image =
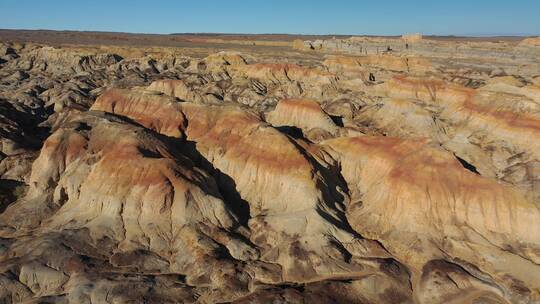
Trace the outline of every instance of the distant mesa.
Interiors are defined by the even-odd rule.
[[[401,36],[401,39],[405,41],[410,43],[411,42],[417,42],[422,40],[423,38],[422,34],[420,33],[415,33],[411,34],[405,34]]]
[[[530,37],[532,38],[527,38],[523,40],[520,44],[520,45],[525,46],[540,46],[540,37]]]

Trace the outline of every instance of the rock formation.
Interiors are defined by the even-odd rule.
[[[415,34],[405,34],[401,36],[401,39],[409,43],[413,42],[417,42],[422,40],[423,38],[422,34],[418,33],[413,33]]]
[[[532,41],[497,48],[489,41],[480,46],[491,53],[455,53],[452,43],[406,36],[398,43],[412,42],[412,49],[374,54],[359,53],[306,57],[311,53],[330,53],[348,47],[383,45],[391,39],[358,37],[320,41],[304,49],[305,43],[296,40],[289,59],[271,53],[263,56],[231,51],[192,57],[168,53],[126,58],[108,52],[28,44],[5,43],[0,50],[0,303],[224,303],[540,303],[540,173],[540,94],[538,65],[525,65],[537,53]],[[491,54],[526,54],[516,60]],[[477,65],[465,65],[476,56],[484,59]]]

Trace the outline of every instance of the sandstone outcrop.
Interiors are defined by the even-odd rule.
[[[540,46],[540,37],[534,37],[530,38],[527,38],[523,40],[520,44],[520,45],[527,46]]]
[[[135,97],[127,91],[123,96],[114,99],[98,98],[92,109],[103,110],[132,119],[165,135],[179,136],[166,131],[184,125],[187,140],[192,141],[209,169],[217,171],[218,183],[230,201],[236,202],[235,208],[243,217],[251,232],[250,240],[261,250],[261,259],[268,263],[281,265],[281,280],[296,282],[309,282],[328,277],[353,277],[363,272],[365,267],[359,262],[345,262],[341,253],[342,246],[353,255],[371,254],[384,257],[384,251],[377,244],[358,239],[353,232],[343,228],[345,223],[335,226],[334,222],[343,220],[343,203],[345,195],[339,187],[333,190],[320,186],[339,182],[321,172],[312,156],[308,155],[300,145],[263,122],[257,114],[232,107],[221,107],[197,105],[190,103],[177,103],[176,112],[164,98],[153,100]],[[164,107],[172,119],[164,120],[161,111],[155,110],[147,117],[148,104]],[[276,282],[274,277],[255,273],[262,282]],[[322,257],[327,257],[324,263],[315,262]],[[337,246],[332,243],[337,239],[342,245]],[[301,254],[301,264],[295,262]],[[292,172],[287,168],[296,168]]]
[[[423,75],[435,73],[437,71],[430,61],[424,58],[416,57],[401,57],[390,55],[345,56],[336,56],[332,55],[327,57],[323,63],[330,71],[339,75],[346,79],[360,78],[364,81],[379,81],[386,80],[393,75],[403,73],[407,73],[411,75]],[[376,80],[370,80],[370,73]]]
[[[401,36],[401,39],[407,42],[417,42],[422,40],[423,38],[422,34],[418,33],[413,33],[415,34],[405,34]]]
[[[297,99],[284,99],[286,100],[281,100],[273,111],[268,113],[265,119],[274,126],[281,127],[295,127],[301,129],[306,136],[311,139],[309,135],[318,131],[326,133],[328,137],[332,137],[336,135],[339,130],[338,127],[326,113],[322,110],[320,105],[315,100]]]
[[[536,235],[528,232],[536,229],[536,219],[540,215],[533,201],[528,200],[522,192],[467,171],[455,157],[423,140],[404,140],[396,138],[362,137],[333,139],[323,143],[335,154],[342,167],[342,173],[351,193],[351,205],[348,210],[347,217],[353,228],[369,238],[382,240],[384,246],[417,273],[413,277],[420,276],[428,261],[455,257],[462,265],[473,264],[481,270],[491,273],[493,281],[509,287],[514,283],[510,277],[534,290],[538,281],[538,240]],[[497,262],[491,263],[487,260],[480,262],[482,253],[488,253]],[[487,283],[486,288],[491,289],[500,297],[501,291]],[[427,243],[435,244],[431,249],[425,248]],[[509,294],[517,301],[522,296]]]
[[[360,37],[291,43],[303,52],[253,54],[230,50],[208,55],[197,48],[193,57],[170,50],[115,48],[52,47],[34,44],[0,44],[0,303],[306,303],[536,303],[540,301],[540,193],[540,92],[534,43],[455,42],[405,36],[401,39]],[[121,50],[122,57],[107,50]]]

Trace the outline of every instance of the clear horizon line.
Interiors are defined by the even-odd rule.
[[[153,35],[278,35],[301,36],[366,36],[389,37],[398,37],[405,34],[410,34],[416,32],[410,32],[398,34],[372,34],[368,33],[358,34],[328,33],[284,33],[260,32],[256,33],[242,32],[170,32],[166,33],[148,32],[131,32],[108,30],[76,29],[24,28],[11,28],[0,28],[0,30],[27,31],[41,31],[64,32],[87,32],[110,33],[136,34]],[[455,37],[468,37],[472,38],[477,37],[531,37],[540,36],[540,34],[526,33],[467,33],[459,34],[423,33],[419,32],[424,36]]]

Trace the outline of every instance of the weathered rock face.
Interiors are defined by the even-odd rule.
[[[268,113],[265,119],[275,127],[295,127],[301,130],[305,136],[314,141],[318,141],[316,136],[312,136],[319,133],[324,137],[332,137],[336,135],[339,129],[329,116],[322,110],[320,105],[315,100],[299,99],[286,99],[279,102],[274,111]]]
[[[347,39],[333,39],[298,42],[294,43],[295,48],[303,51],[334,54],[347,54],[365,57],[384,55],[401,56],[410,56],[427,58],[434,62],[441,63],[448,68],[453,69],[452,64],[461,67],[472,67],[493,72],[498,71],[532,77],[540,73],[540,66],[537,59],[540,54],[538,38],[531,38],[525,39],[519,43],[503,41],[494,42],[466,41],[446,41],[424,38],[420,35],[405,35],[400,38],[351,37]],[[448,58],[455,61],[448,65]]]
[[[506,278],[511,277],[536,290],[538,270],[538,240],[536,234],[530,234],[530,230],[538,230],[536,220],[540,214],[534,202],[527,200],[522,192],[465,170],[452,155],[431,145],[424,140],[405,140],[394,138],[362,137],[358,138],[341,138],[324,142],[337,156],[341,164],[343,176],[348,184],[352,201],[347,216],[353,228],[369,238],[382,240],[385,247],[408,265],[411,271],[419,273],[427,261],[452,257],[460,259],[492,274],[492,279],[503,284],[513,284]],[[488,252],[493,260],[482,260],[481,256]],[[437,244],[430,249],[426,243]],[[521,294],[513,295],[518,300]]]
[[[216,171],[219,186],[229,200],[236,203],[235,208],[251,230],[250,241],[260,249],[261,260],[272,265],[280,265],[281,280],[273,273],[261,273],[255,268],[254,277],[262,282],[277,284],[282,281],[299,283],[317,281],[330,277],[349,277],[373,271],[372,266],[363,265],[360,261],[347,261],[346,254],[387,258],[384,250],[375,243],[357,238],[344,221],[343,206],[346,196],[337,179],[327,173],[301,145],[265,123],[255,113],[232,107],[201,106],[189,103],[177,103],[177,115],[164,98],[144,101],[127,91],[123,96],[110,101],[100,98],[92,108],[96,110],[107,110],[108,104],[115,103],[112,113],[133,119],[160,132],[170,129],[165,125],[155,127],[157,122],[171,122],[173,126],[184,125],[187,140],[195,143],[195,147],[202,158],[201,164]],[[147,104],[153,104],[157,107],[165,107],[170,115],[178,118],[178,122],[163,120],[157,109],[148,116],[141,118],[147,112]],[[326,185],[332,185],[333,189],[329,189]]]
[[[199,94],[193,91],[186,85],[184,81],[180,80],[158,80],[153,82],[148,88],[150,90],[154,90],[158,92],[161,92],[169,96],[177,97],[182,100],[187,100],[195,102],[203,102],[203,97]]]
[[[475,90],[444,82],[439,80],[397,77],[390,81],[375,87],[376,94],[400,98],[407,98],[428,104],[439,127],[443,132],[438,132],[434,137],[446,147],[462,158],[471,163],[484,175],[496,177],[526,189],[529,194],[533,196],[535,201],[540,197],[538,191],[538,165],[540,156],[537,152],[539,143],[537,139],[540,134],[540,118],[536,102],[524,94],[516,96],[520,88],[515,86],[512,95],[507,93],[487,88]],[[394,124],[393,129],[398,125]]]
[[[444,139],[445,137],[442,124],[434,119],[434,114],[420,106],[410,99],[390,98],[386,98],[374,104],[365,106],[356,116],[355,120],[361,123],[370,125],[383,132],[383,134],[388,134],[394,136],[402,136],[425,137],[437,139]]]
[[[422,40],[423,38],[422,34],[418,33],[413,33],[415,34],[406,34],[401,36],[401,39],[407,42],[418,42]]]
[[[244,65],[236,66],[234,70],[241,75],[251,78],[275,82],[300,81],[317,85],[330,85],[334,77],[332,74],[324,71],[313,68],[308,68],[293,64],[254,64],[252,65]]]
[[[222,274],[212,274],[208,271],[230,267],[235,265],[219,263],[220,248],[232,247],[231,255],[244,259],[257,252],[239,237],[227,232],[236,224],[235,218],[225,205],[213,179],[198,168],[175,148],[170,146],[163,137],[142,128],[127,124],[119,119],[100,114],[87,114],[57,130],[45,143],[40,155],[34,164],[31,186],[24,203],[17,203],[3,212],[3,235],[19,234],[28,229],[34,229],[37,238],[47,242],[51,234],[60,233],[67,242],[75,242],[81,233],[89,246],[99,244],[98,253],[106,256],[112,268],[136,270],[141,273],[185,273],[186,284],[223,285],[219,280],[226,280]],[[48,261],[38,260],[32,264],[23,263],[19,280],[26,285],[25,276],[33,278],[38,285],[49,284],[49,293],[72,281],[60,271],[48,268]],[[9,253],[22,259],[31,258],[28,253]],[[71,258],[74,252],[70,250],[57,258]],[[76,274],[91,277],[82,267]],[[64,235],[61,231],[71,231],[75,236]],[[42,294],[44,286],[40,286],[35,293]],[[219,242],[209,237],[214,232]],[[61,244],[51,244],[53,250]],[[197,263],[202,267],[191,267]]]
[[[520,44],[520,45],[529,46],[540,46],[540,37],[536,37],[532,38],[527,38],[523,40]]]
[[[331,71],[339,73],[340,72],[351,77],[360,74],[366,80],[368,80],[368,76],[363,74],[375,73],[377,75],[381,75],[381,71],[402,72],[406,72],[412,74],[418,74],[422,75],[435,72],[436,71],[432,64],[427,59],[419,57],[401,57],[389,55],[369,55],[365,56],[328,56],[323,63]]]
[[[197,58],[163,56],[123,59],[118,56],[11,43],[0,50],[0,302],[117,303],[270,303],[539,303],[540,295],[540,226],[540,88],[529,70],[517,76],[506,73],[522,63],[507,61],[502,72],[486,71],[484,66],[462,70],[437,58],[422,58],[413,53],[352,56],[327,56],[311,62],[256,57],[236,52],[222,52]],[[385,44],[385,40],[348,39],[348,46],[366,43]],[[534,52],[534,46],[519,44],[517,52]],[[406,40],[413,49],[427,41]],[[486,56],[481,65],[501,63]],[[330,42],[322,43],[319,52],[326,51]],[[336,39],[334,47],[344,47]]]

